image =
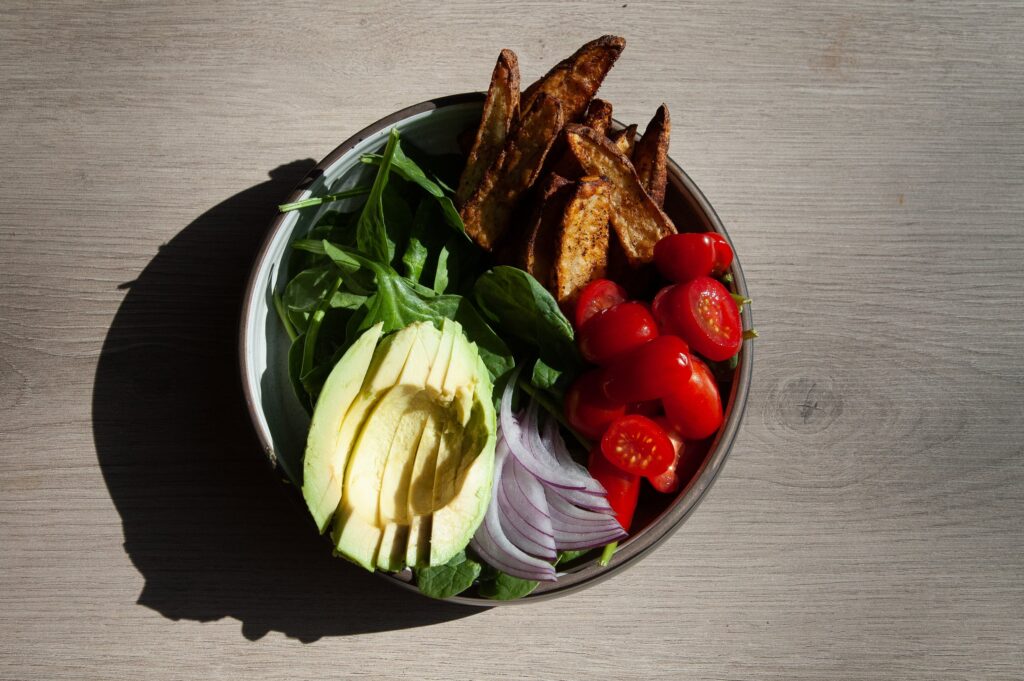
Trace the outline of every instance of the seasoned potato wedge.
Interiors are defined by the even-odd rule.
[[[617,149],[614,143],[591,129],[579,125],[571,124],[566,126],[565,135],[569,147],[588,175],[600,176],[607,180],[610,187],[611,221],[631,265],[635,266],[652,261],[654,246],[658,240],[677,231],[671,221],[644,190],[629,159]]]
[[[609,245],[609,230],[608,223],[610,215],[609,183],[599,177],[588,176],[581,179],[574,187],[563,214],[554,270],[554,294],[559,303],[565,305],[575,302],[581,290],[592,280],[603,277],[606,271]]]
[[[631,124],[624,129],[611,134],[609,138],[620,152],[628,158],[630,158],[634,152],[636,133],[638,126],[635,124]]]
[[[671,124],[667,104],[662,104],[647,126],[642,136],[635,146],[632,156],[632,162],[642,185],[657,205],[663,207],[667,180],[667,155]]]
[[[571,181],[555,173],[550,173],[541,186],[531,217],[519,265],[547,287],[551,286],[555,252],[558,246],[560,228],[567,201],[572,191]]]
[[[603,134],[607,131],[611,123],[613,112],[612,104],[602,99],[596,98],[591,101],[583,120],[582,124],[595,130]]]
[[[527,88],[522,97],[522,106],[524,110],[530,108],[536,98],[542,93],[546,93],[557,98],[562,102],[563,112],[566,122],[576,122],[580,120],[605,77],[621,53],[625,45],[625,40],[619,36],[606,35],[584,45],[572,55],[555,66],[547,74]]]
[[[487,170],[499,156],[505,144],[509,131],[519,112],[520,88],[520,79],[517,56],[511,50],[503,49],[494,68],[480,123],[456,192],[456,203],[461,206],[467,201],[480,184]]]
[[[468,235],[485,250],[491,251],[508,228],[518,198],[533,185],[540,173],[549,149],[563,127],[564,120],[561,105],[557,98],[540,94],[510,133],[500,154],[487,170],[479,186],[460,211]]]

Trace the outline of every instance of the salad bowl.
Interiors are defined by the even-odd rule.
[[[266,460],[282,479],[295,485],[295,498],[302,499],[298,489],[309,417],[293,393],[287,373],[289,338],[276,317],[273,297],[288,283],[289,244],[302,237],[315,225],[326,205],[316,209],[286,212],[275,217],[254,263],[243,300],[239,341],[239,358],[244,398]],[[744,340],[730,379],[722,385],[725,421],[707,451],[675,494],[641,499],[633,531],[620,545],[608,565],[602,566],[596,559],[571,562],[552,583],[541,583],[531,594],[517,600],[497,601],[465,595],[448,598],[451,602],[479,606],[531,603],[575,592],[618,574],[655,549],[683,524],[708,492],[732,448],[744,412],[752,373],[752,342]],[[380,151],[393,127],[427,154],[458,154],[457,134],[479,121],[484,100],[484,93],[467,93],[430,100],[392,113],[353,135],[320,161],[282,203],[299,201],[312,196],[341,193],[371,179],[375,168],[359,161],[363,154]],[[728,239],[727,232],[708,200],[680,167],[669,158],[665,211],[681,231],[714,231]],[[733,260],[730,270],[736,293],[747,298],[747,289],[738,258]],[[393,574],[379,573],[386,580],[416,591],[410,570]],[[743,329],[752,328],[749,310],[743,316]]]

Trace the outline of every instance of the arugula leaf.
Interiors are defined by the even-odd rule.
[[[564,371],[575,372],[582,363],[574,342],[574,334],[571,324],[562,313],[553,297],[536,279],[523,270],[509,266],[498,266],[480,276],[473,289],[474,299],[485,316],[504,332],[537,349],[541,358],[548,366]]]
[[[425,595],[433,598],[444,599],[458,594],[469,588],[481,573],[481,564],[467,557],[465,551],[461,551],[445,565],[425,567],[415,570],[417,584],[421,592]]]
[[[465,226],[458,211],[450,197],[446,195],[445,190],[439,183],[429,178],[420,166],[407,157],[399,144],[391,157],[390,168],[402,178],[417,185],[436,199],[442,210],[445,220],[451,227],[464,234]],[[374,154],[365,154],[361,157],[361,161],[368,164],[383,166],[387,155],[386,150],[384,155]]]
[[[394,255],[395,245],[389,238],[386,226],[383,203],[383,193],[388,181],[393,158],[398,144],[399,137],[397,129],[392,128],[380,162],[378,171],[370,192],[356,225],[356,244],[359,250],[374,260],[381,263],[390,263]]]
[[[539,582],[518,578],[499,572],[494,579],[481,582],[478,590],[481,596],[495,600],[513,600],[526,596],[538,586]]]

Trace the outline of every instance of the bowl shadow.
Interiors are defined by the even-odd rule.
[[[203,213],[163,246],[135,280],[118,286],[127,291],[104,341],[95,375],[92,416],[95,443],[102,474],[123,523],[125,551],[146,582],[137,602],[172,620],[212,621],[230,616],[240,621],[243,636],[255,641],[273,630],[307,643],[325,636],[339,636],[424,626],[472,615],[478,610],[413,595],[334,557],[309,524],[295,494],[267,465],[244,404],[237,369],[237,344],[240,304],[249,270],[274,213],[274,207],[316,164],[307,158],[274,168],[266,181],[238,193]]]

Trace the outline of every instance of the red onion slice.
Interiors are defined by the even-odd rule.
[[[571,486],[591,494],[603,495],[607,494],[603,487],[586,471],[575,465],[566,449],[565,456],[568,461],[560,460],[555,451],[545,443],[540,434],[539,409],[537,402],[533,400],[527,408],[522,430],[526,437],[526,443],[536,459],[555,464],[565,480],[574,484]],[[559,486],[569,488],[568,484]],[[564,440],[561,447],[565,449]]]
[[[502,529],[512,544],[526,553],[541,558],[552,560],[557,557],[554,535],[544,535],[524,521],[510,502],[502,486],[498,491],[497,501],[499,509],[499,518]]]

